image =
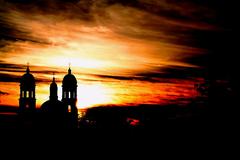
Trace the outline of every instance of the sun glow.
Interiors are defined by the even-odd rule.
[[[106,104],[112,102],[111,94],[113,94],[111,89],[104,86],[101,84],[81,84],[79,85],[78,86],[78,96],[77,107],[80,109],[92,107],[97,106],[95,105]]]
[[[66,66],[67,66],[70,62],[71,66],[84,68],[100,68],[104,65],[99,61],[95,60],[91,60],[75,58],[68,58],[60,57],[54,58],[54,57],[51,59],[47,61],[49,61],[56,66],[61,66],[59,67]]]

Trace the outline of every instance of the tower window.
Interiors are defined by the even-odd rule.
[[[68,98],[70,98],[71,92],[68,92]]]
[[[75,98],[75,92],[72,93],[72,98]]]
[[[29,91],[26,91],[26,98],[30,97],[29,96]]]
[[[71,105],[68,105],[68,112],[71,113]]]

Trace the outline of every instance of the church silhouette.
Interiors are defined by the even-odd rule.
[[[77,98],[77,81],[75,77],[72,73],[70,66],[68,70],[68,74],[64,76],[62,83],[62,99],[60,102],[58,99],[58,88],[55,79],[54,74],[52,81],[50,85],[50,93],[49,100],[42,104],[38,112],[36,108],[36,103],[35,90],[36,84],[34,76],[30,72],[29,66],[27,66],[26,73],[21,77],[20,84],[19,112],[20,115],[34,115],[39,118],[37,118],[37,123],[43,127],[68,127],[73,128],[78,126],[78,110],[76,106]]]

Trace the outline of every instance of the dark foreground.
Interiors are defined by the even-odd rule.
[[[234,109],[234,103],[226,103],[220,102],[213,105],[209,105],[212,103],[203,102],[199,101],[197,102],[193,102],[186,106],[170,105],[165,106],[153,105],[144,105],[123,107],[117,106],[104,106],[92,108],[85,111],[81,111],[81,115],[78,119],[77,125],[73,126],[68,126],[54,125],[57,123],[48,122],[45,118],[44,123],[41,124],[41,121],[46,117],[40,117],[37,113],[33,116],[25,118],[17,114],[17,108],[4,106],[1,106],[0,113],[0,128],[5,128],[9,129],[14,128],[79,128],[132,128],[155,129],[160,129],[166,127],[170,128],[174,128],[184,126],[196,128],[208,127],[209,128],[229,126],[237,122],[237,115]],[[54,119],[54,122],[58,122],[58,120]]]

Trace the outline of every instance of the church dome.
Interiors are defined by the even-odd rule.
[[[41,109],[42,112],[49,115],[50,117],[50,115],[55,116],[60,116],[64,114],[66,110],[66,108],[63,102],[59,101],[57,96],[57,85],[55,81],[55,77],[54,76],[51,84],[50,87],[50,99],[42,104]]]
[[[34,86],[35,84],[35,79],[33,75],[31,74],[30,73],[29,67],[27,67],[26,73],[22,76],[20,82],[22,87],[23,86]]]
[[[66,121],[67,114],[66,110],[67,108],[61,101],[57,100],[49,100],[45,102],[41,105],[40,111],[42,118],[41,116],[40,127],[42,124],[42,127],[47,127],[53,128],[64,127],[64,125]]]
[[[65,105],[63,104],[64,103],[58,100],[49,100],[45,102],[44,102],[41,107],[41,110],[45,113],[57,114],[61,114],[65,113]]]
[[[77,85],[77,81],[74,75],[72,74],[71,73],[71,69],[69,68],[67,76],[66,74],[64,78],[63,79],[63,83],[62,81],[63,85],[64,86],[76,86]]]

